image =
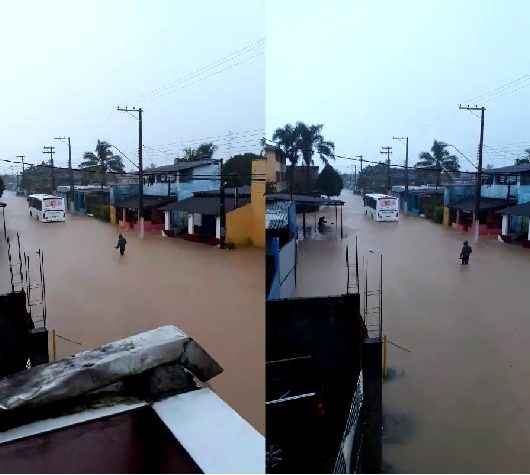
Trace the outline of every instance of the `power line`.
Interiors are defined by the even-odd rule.
[[[240,65],[248,62],[264,54],[263,45],[258,46],[252,52],[251,50],[249,55],[243,54],[230,59],[236,59],[241,56],[241,61],[225,61],[215,65],[216,66],[204,70],[199,73],[181,79],[176,81],[170,85],[154,90],[149,96],[154,98],[166,96],[178,90],[195,84]],[[220,67],[220,69],[215,69]]]
[[[525,82],[530,79],[530,74],[525,74],[517,78],[491,90],[487,91],[484,93],[466,100],[464,102],[468,103],[472,103],[478,100],[484,100],[487,96],[491,96],[502,92],[508,90],[512,87],[517,87],[521,81]]]
[[[152,90],[148,93],[154,95],[172,88],[190,80],[194,79],[199,76],[242,56],[252,52],[257,49],[262,48],[265,43],[265,38],[262,37],[242,48],[233,51],[227,55],[213,62],[192,71],[184,75],[172,82]]]

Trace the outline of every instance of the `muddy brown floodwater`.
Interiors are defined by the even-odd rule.
[[[377,284],[377,253],[382,251],[384,266],[383,287],[384,331],[392,341],[412,351],[408,352],[389,345],[389,377],[383,387],[384,411],[384,454],[385,470],[391,472],[487,472],[529,472],[530,465],[530,251],[490,239],[474,244],[469,267],[461,267],[458,257],[465,236],[448,228],[417,217],[403,217],[399,223],[374,223],[364,216],[360,199],[348,191],[341,197],[347,201],[343,217],[346,239],[309,240],[299,243],[298,296],[335,294],[344,292],[346,284],[345,245],[352,247],[357,234],[360,253],[367,261],[372,289]],[[319,212],[327,216],[330,223],[336,222],[334,209]]]
[[[29,218],[26,200],[7,191],[2,198],[7,204],[5,211],[8,234],[16,240],[16,231],[21,232],[23,249],[33,253],[40,247],[45,256],[48,328],[68,338],[82,342],[82,347],[58,339],[58,356],[64,356],[166,324],[176,325],[198,341],[224,367],[224,372],[211,382],[213,389],[258,430],[264,434],[264,251],[259,249],[241,249],[221,252],[218,248],[147,233],[142,242],[132,233],[127,233],[127,249],[124,258],[115,248],[118,232],[117,227],[89,217],[74,216],[65,223],[40,223]],[[2,230],[0,241],[0,283],[3,291],[8,288],[7,252]]]

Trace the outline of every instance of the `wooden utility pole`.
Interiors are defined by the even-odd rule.
[[[144,208],[143,183],[144,179],[143,170],[143,158],[142,153],[143,149],[142,138],[142,117],[143,109],[140,107],[119,107],[118,105],[117,110],[124,112],[134,112],[138,113],[138,119],[139,123],[138,132],[138,152],[139,186],[139,205],[138,212],[139,234],[140,239],[144,239]]]
[[[75,197],[74,188],[75,190],[74,183],[74,178],[72,166],[71,145],[71,141],[70,137],[55,137],[55,140],[67,141],[68,147],[68,165],[69,171],[70,191],[69,193],[70,197],[69,202],[70,212],[74,212],[75,208],[74,203]]]
[[[219,240],[220,248],[223,249],[225,248],[225,238],[226,218],[225,195],[225,187],[223,173],[223,158],[220,161],[220,203],[219,207],[220,227],[220,238]]]
[[[408,205],[409,183],[409,174],[408,159],[409,141],[408,136],[406,137],[393,137],[394,140],[405,140],[406,142],[405,166],[405,186],[404,209],[406,215],[408,212]]]
[[[484,132],[484,124],[485,106],[480,107],[476,105],[472,107],[468,105],[466,106],[459,105],[459,110],[476,111],[481,111],[481,123],[479,144],[478,151],[478,162],[475,192],[474,222],[474,239],[476,242],[479,238],[479,229],[480,222],[479,218],[481,193],[482,171],[483,140]]]
[[[43,146],[43,150],[42,153],[51,155],[50,156],[50,164],[52,192],[53,193],[55,193],[56,184],[55,179],[54,166],[53,155],[55,152],[55,147],[53,146]]]
[[[25,165],[24,161],[25,155],[18,155],[15,157],[21,159],[22,167],[22,176],[20,185],[22,188],[23,190],[24,186],[24,179]],[[17,184],[17,189],[18,187],[18,182]],[[18,189],[17,190],[18,192]]]
[[[363,167],[363,156],[362,154],[360,155],[356,155],[355,158],[358,158],[360,163],[360,168],[359,177],[363,176],[362,175]],[[357,190],[360,194],[360,191],[357,185]],[[356,185],[358,182],[358,177],[356,183]]]
[[[384,146],[380,148],[382,149],[380,153],[387,156],[387,177],[386,182],[387,180],[386,186],[387,190],[387,194],[390,193],[391,189],[390,165],[390,156],[392,152],[392,147],[390,146]]]

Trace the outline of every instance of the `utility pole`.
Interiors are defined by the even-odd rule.
[[[63,141],[67,141],[68,145],[68,151],[69,155],[68,162],[69,173],[70,189],[70,197],[69,202],[70,212],[73,213],[75,209],[74,203],[75,199],[74,186],[74,177],[72,167],[71,146],[71,142],[70,137],[56,137],[53,139]]]
[[[360,155],[356,155],[355,158],[358,158],[360,162],[360,171],[359,176],[362,176],[363,166],[363,156],[362,154]],[[358,188],[357,186],[357,191],[360,192]],[[356,184],[358,181],[357,179]]]
[[[380,153],[387,156],[387,181],[386,185],[387,189],[387,194],[389,194],[391,190],[391,186],[390,167],[390,156],[392,152],[392,147],[390,146],[384,146],[380,148],[382,149]]]
[[[408,212],[408,205],[409,183],[409,177],[408,156],[409,144],[409,140],[408,136],[406,137],[393,137],[394,140],[405,140],[406,142],[405,166],[405,192],[404,211],[406,215]]]
[[[225,196],[225,190],[223,172],[223,158],[220,161],[220,205],[219,209],[220,221],[220,236],[219,243],[221,249],[225,249],[225,235],[226,219]]]
[[[53,155],[55,152],[55,147],[53,146],[43,146],[43,150],[42,153],[51,155],[50,156],[51,173],[51,177],[52,193],[55,193],[55,188],[56,188],[54,168]]]
[[[358,166],[354,165],[354,183],[353,190],[356,191],[357,191],[358,187],[357,174],[357,167]]]
[[[21,160],[22,164],[22,177],[20,185],[22,188],[23,190],[24,179],[25,165],[24,161],[25,155],[17,155],[16,158],[18,158]],[[18,181],[17,183],[17,189],[18,187]]]
[[[485,106],[480,107],[476,105],[472,107],[468,105],[466,106],[459,105],[459,110],[476,111],[481,111],[481,122],[480,137],[478,151],[478,162],[476,183],[475,192],[474,226],[474,239],[476,242],[479,238],[479,227],[480,223],[479,219],[480,207],[481,192],[482,170],[483,139],[484,133],[484,124]]]
[[[118,105],[117,109],[118,111],[127,112],[137,112],[138,114],[139,127],[138,128],[138,158],[139,180],[139,206],[138,210],[139,232],[139,238],[142,239],[144,238],[144,217],[143,194],[143,167],[142,152],[143,148],[142,141],[142,116],[143,110],[140,106],[139,108],[135,107],[130,108],[128,107],[119,107]]]

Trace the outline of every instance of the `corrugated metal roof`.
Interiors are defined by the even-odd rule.
[[[513,204],[513,202],[510,202],[505,199],[493,198],[489,198],[481,197],[480,202],[480,210],[485,210],[505,207]],[[473,197],[469,199],[465,199],[451,206],[453,207],[465,211],[474,211],[475,207],[475,201]]]
[[[520,216],[526,216],[530,217],[530,201],[529,203],[525,203],[503,209],[497,212],[497,213],[505,215]]]
[[[278,201],[277,202],[269,203],[267,204],[266,213],[266,229],[282,229],[288,227],[288,212],[292,202]]]
[[[267,202],[280,201],[293,201],[297,203],[304,204],[312,204],[324,206],[327,205],[331,206],[335,205],[342,206],[346,203],[340,200],[330,199],[318,196],[314,196],[301,194],[277,193],[267,193],[266,198]]]
[[[507,166],[491,169],[486,169],[482,172],[486,174],[507,173],[525,173],[530,172],[530,163],[523,163],[523,164]]]
[[[164,211],[177,210],[185,211],[189,213],[196,213],[206,215],[210,215],[219,216],[220,200],[220,196],[195,196],[179,201],[175,201],[159,208]],[[232,197],[225,197],[225,208],[226,212],[233,211],[236,207],[235,199]],[[237,207],[241,207],[249,203],[251,201],[246,197],[242,197],[238,200]]]
[[[148,196],[144,195],[143,206],[144,204],[144,209],[154,208],[159,207],[175,199],[174,198],[154,196]],[[117,201],[115,205],[117,207],[131,209],[138,209],[139,205],[139,200],[138,196],[134,196],[121,200]]]

